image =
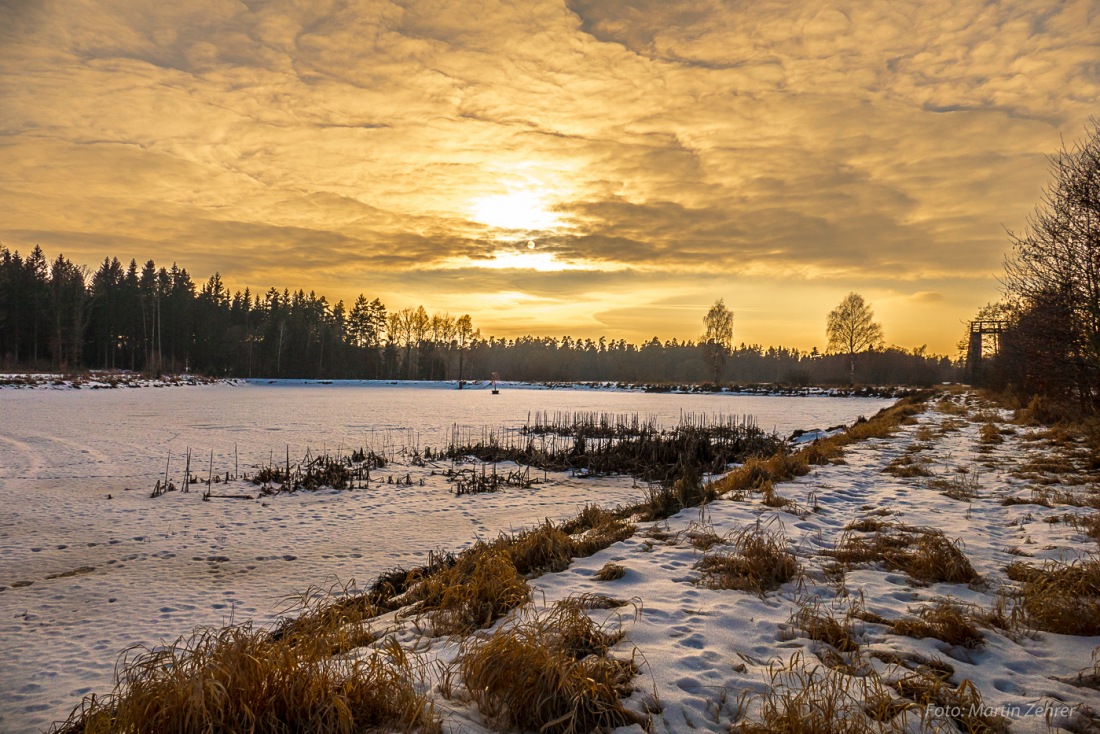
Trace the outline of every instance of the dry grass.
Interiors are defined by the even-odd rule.
[[[460,555],[454,565],[426,578],[410,590],[407,601],[415,603],[414,611],[419,615],[427,615],[432,623],[434,632],[441,635],[462,634],[488,626],[505,614],[528,601],[530,593],[526,579],[519,573],[507,551],[480,543],[473,548]]]
[[[942,659],[926,657],[915,652],[899,653],[891,651],[880,650],[872,653],[871,656],[888,664],[914,672],[918,672],[924,675],[946,680],[950,679],[955,673],[954,667]]]
[[[797,510],[797,503],[792,499],[780,495],[776,492],[772,482],[769,481],[761,487],[761,500],[764,505],[776,509],[789,509],[793,511]]]
[[[943,678],[925,671],[917,671],[908,674],[890,684],[900,695],[921,706],[937,706],[948,715],[959,731],[981,734],[1006,734],[1010,731],[1008,721],[1002,717],[987,713],[980,692],[970,680],[964,680],[955,688]]]
[[[731,550],[705,554],[697,566],[702,572],[701,583],[710,588],[748,591],[762,595],[797,577],[801,572],[801,567],[795,557],[787,548],[785,535],[780,531],[768,532],[758,524],[745,529],[730,538]]]
[[[883,470],[883,472],[901,478],[924,477],[932,476],[932,474],[920,460],[910,454],[905,454],[890,462]]]
[[[547,519],[543,524],[504,538],[495,545],[508,554],[517,572],[528,577],[548,572],[559,572],[570,566],[574,553],[574,543],[571,537]]]
[[[608,562],[595,574],[595,578],[600,581],[611,581],[620,579],[624,577],[626,573],[626,568],[618,563]]]
[[[1090,666],[1082,670],[1075,676],[1071,678],[1061,680],[1074,686],[1088,688],[1095,690],[1100,690],[1100,648],[1095,648],[1092,654],[1092,662]]]
[[[387,610],[378,605],[370,595],[354,592],[350,583],[342,585],[338,584],[325,589],[313,586],[304,592],[287,599],[288,604],[283,612],[284,616],[271,634],[274,641],[284,640],[289,644],[318,644],[323,640],[329,641],[331,654],[338,654],[373,643],[378,637],[369,629],[369,621]]]
[[[955,500],[969,502],[980,497],[978,475],[968,470],[964,473],[960,473],[949,479],[943,478],[932,479],[928,483],[929,488],[941,490],[941,494]]]
[[[915,619],[900,619],[891,624],[892,631],[896,634],[917,638],[935,638],[952,645],[974,649],[984,644],[984,638],[974,619],[974,615],[961,605],[949,600],[941,600],[932,606],[924,606],[919,610]]]
[[[890,522],[880,519],[882,515],[866,517],[850,522],[845,528],[846,531],[870,532],[876,532],[884,528],[891,526]]]
[[[965,418],[969,415],[969,410],[966,405],[955,401],[949,397],[943,397],[936,404],[936,411],[949,415]]]
[[[695,549],[706,552],[716,545],[723,545],[727,543],[726,539],[718,535],[710,525],[692,522],[687,529],[685,534],[689,542]]]
[[[1000,503],[1003,506],[1026,505],[1036,505],[1048,508],[1052,506],[1046,491],[1033,489],[1030,498],[1015,496],[1009,496],[1002,499]]]
[[[547,734],[571,734],[647,723],[646,718],[623,707],[621,700],[632,692],[631,681],[638,671],[633,662],[610,658],[607,651],[622,637],[620,632],[609,632],[594,623],[577,605],[558,603],[548,614],[526,614],[486,639],[475,641],[464,650],[455,663],[468,695],[476,704],[479,710],[497,726],[510,730],[537,731]],[[445,690],[451,696],[455,692],[448,681]]]
[[[1083,532],[1094,540],[1100,542],[1100,513],[1092,513],[1088,514],[1069,514],[1066,521],[1076,529]]]
[[[803,452],[792,453],[781,451],[767,458],[751,458],[739,467],[735,468],[714,485],[718,493],[753,491],[763,491],[763,487],[779,482],[787,481],[809,473],[809,464]]]
[[[998,426],[993,423],[985,423],[981,428],[979,432],[979,442],[982,447],[989,449],[1004,442],[1004,438]]]
[[[825,643],[841,653],[855,652],[860,648],[852,626],[852,619],[857,617],[849,611],[842,619],[831,613],[823,613],[817,603],[800,607],[792,616],[791,624],[811,640]]]
[[[759,698],[759,708],[752,718],[737,722],[730,731],[739,734],[876,734],[880,732],[906,730],[910,721],[919,722],[919,717],[911,717],[907,710],[911,707],[907,702],[899,702],[877,675],[858,677],[849,675],[840,669],[831,669],[819,665],[809,666],[804,663],[801,653],[796,653],[787,665],[775,665],[770,669],[768,690]]]
[[[856,564],[881,562],[888,568],[902,570],[915,580],[927,583],[945,582],[954,583],[970,583],[978,580],[979,576],[956,542],[949,541],[938,529],[893,525],[885,525],[872,536],[856,535],[849,531],[843,534],[833,550],[826,552],[841,564],[848,566]]]
[[[270,634],[246,624],[217,630],[201,630],[162,649],[137,649],[137,655],[126,655],[117,670],[115,692],[101,699],[89,697],[54,731],[58,734],[104,734],[140,732],[250,732],[254,734],[294,732],[346,733],[375,731],[379,729],[437,731],[442,729],[427,698],[417,691],[410,661],[398,644],[392,641],[360,660],[343,660],[331,657],[329,640],[307,645],[304,640],[274,639]]]
[[[567,607],[573,607],[579,610],[603,610],[620,608],[633,604],[636,600],[627,601],[619,599],[600,593],[583,593],[571,596],[558,602],[556,606]]]
[[[573,557],[587,557],[616,543],[625,540],[633,535],[636,529],[634,524],[615,518],[611,518],[606,521],[588,530],[580,538],[573,538]]]
[[[1027,623],[1035,629],[1064,634],[1090,636],[1100,635],[1100,559],[1093,557],[1067,564],[1048,563],[1041,567],[1019,562],[1012,563],[1006,569],[1009,578],[1022,584],[1022,598],[1020,606]]]
[[[718,498],[719,494],[717,486],[712,483],[704,484],[696,471],[690,468],[675,481],[668,485],[657,485],[648,487],[646,499],[628,509],[632,514],[645,521],[660,520],[670,517],[684,509],[706,504]]]
[[[593,528],[620,520],[628,511],[621,508],[613,511],[594,504],[586,504],[577,515],[561,524],[561,529],[571,535],[583,533]]]

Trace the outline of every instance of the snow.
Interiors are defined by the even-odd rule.
[[[370,580],[390,567],[423,564],[430,549],[460,549],[479,537],[571,515],[588,502],[615,504],[639,499],[642,491],[629,479],[593,479],[554,475],[532,489],[455,498],[440,471],[450,465],[416,467],[401,465],[401,446],[444,447],[455,424],[480,429],[522,426],[537,410],[635,412],[675,425],[682,413],[756,414],[762,426],[786,434],[797,428],[834,425],[873,413],[890,401],[831,397],[785,398],[718,395],[663,395],[575,390],[504,390],[496,397],[485,391],[443,389],[436,385],[333,385],[281,383],[218,384],[170,389],[0,389],[0,718],[0,732],[38,732],[65,715],[85,694],[109,692],[117,655],[132,644],[155,645],[202,626],[249,619],[270,624],[289,597],[312,586]],[[235,453],[241,472],[290,456],[346,451],[370,446],[399,460],[374,476],[412,479],[412,487],[375,482],[369,489],[279,496],[262,499],[201,501],[201,488],[149,498],[171,452],[170,479],[180,485],[185,451],[193,449],[192,472],[204,481],[211,452],[215,474],[233,470]],[[214,492],[256,492],[242,482]]]
[[[864,600],[866,609],[893,620],[910,614],[921,605],[947,596],[990,609],[1007,580],[1003,567],[1021,558],[1008,552],[1010,548],[1030,549],[1033,564],[1047,559],[1070,560],[1095,550],[1095,542],[1064,524],[1044,521],[1067,510],[1027,505],[1001,506],[1001,497],[1019,493],[1021,481],[1008,474],[1026,453],[1016,435],[988,454],[977,453],[979,424],[967,424],[923,452],[937,476],[952,477],[960,466],[979,473],[980,497],[969,503],[953,500],[930,488],[925,478],[896,479],[880,471],[914,441],[918,426],[908,426],[896,438],[871,440],[846,450],[846,464],[819,468],[809,475],[778,487],[782,495],[810,507],[812,494],[822,509],[801,516],[771,509],[757,501],[719,501],[702,510],[686,510],[661,524],[662,534],[678,540],[652,543],[643,532],[588,559],[578,559],[567,571],[542,577],[535,584],[549,603],[575,593],[598,592],[639,600],[639,618],[623,617],[626,641],[617,648],[624,655],[635,645],[649,663],[642,686],[655,688],[664,709],[655,719],[656,731],[726,731],[736,715],[742,692],[763,692],[771,664],[788,663],[797,651],[813,662],[821,644],[796,635],[789,622],[798,607],[816,599],[825,610],[845,611],[856,597]],[[1092,667],[1092,654],[1100,639],[1039,633],[1014,639],[986,628],[984,648],[974,651],[950,646],[932,637],[919,640],[886,633],[883,626],[864,624],[861,642],[867,651],[888,650],[944,660],[954,667],[953,685],[970,679],[982,693],[984,706],[1011,715],[1014,732],[1048,732],[1044,713],[1049,709],[1057,720],[1068,704],[1083,704],[1100,711],[1100,693],[1058,681]],[[981,586],[939,583],[921,587],[899,572],[870,569],[850,571],[842,587],[826,581],[821,567],[830,560],[818,552],[833,547],[845,525],[880,508],[892,512],[891,521],[941,528],[949,539],[962,539],[964,552],[988,584]],[[764,598],[742,592],[713,590],[697,585],[699,552],[682,535],[699,522],[723,536],[758,522],[772,528],[781,527],[808,576],[801,589],[788,585]],[[629,569],[624,579],[600,584],[592,577],[609,560]],[[920,416],[922,425],[938,426],[949,418],[938,412]]]
[[[0,437],[0,559],[0,731],[34,731],[63,716],[85,693],[108,691],[115,658],[128,644],[157,644],[198,626],[246,619],[271,622],[280,599],[309,587],[357,578],[363,583],[390,566],[422,563],[429,548],[456,549],[505,529],[571,515],[587,501],[611,505],[640,496],[630,480],[553,476],[534,488],[455,498],[436,467],[387,466],[377,477],[410,475],[412,487],[375,482],[369,489],[272,497],[254,501],[199,501],[199,491],[148,498],[168,451],[194,447],[201,479],[208,450],[215,449],[215,471],[226,471],[236,442],[243,467],[291,452],[293,458],[324,441],[329,451],[374,444],[392,453],[405,439],[440,448],[456,423],[492,427],[521,425],[533,410],[637,411],[669,424],[683,412],[753,413],[780,432],[836,425],[873,412],[884,402],[822,398],[759,398],[566,391],[444,391],[433,387],[361,388],[277,384],[96,392],[0,392],[4,428]],[[604,593],[633,605],[592,615],[626,631],[614,653],[643,663],[629,707],[660,701],[654,732],[727,731],[745,701],[751,714],[774,666],[798,658],[815,665],[825,650],[791,625],[792,616],[805,604],[841,614],[860,599],[868,611],[894,620],[945,597],[990,609],[1010,584],[1003,569],[1012,561],[1069,561],[1095,551],[1096,543],[1069,524],[1046,522],[1074,508],[1000,504],[1002,497],[1027,495],[1031,484],[1011,474],[1039,448],[1020,430],[986,452],[979,451],[979,424],[930,408],[895,436],[848,446],[842,464],[824,466],[775,489],[809,511],[797,513],[765,507],[757,494],[742,500],[724,499],[639,528],[633,537],[531,582],[537,608],[581,593]],[[888,652],[944,661],[954,668],[951,685],[972,681],[988,709],[1011,717],[1013,732],[1043,732],[1077,704],[1100,710],[1100,693],[1064,682],[1090,666],[1100,639],[1038,632],[1013,636],[983,628],[984,645],[974,650],[892,634],[882,624],[855,623],[863,653]],[[881,511],[888,521],[938,528],[961,544],[983,584],[915,583],[903,573],[874,566],[851,569],[841,585],[826,575],[827,555],[849,523]],[[783,533],[806,573],[802,580],[763,595],[702,587],[696,566],[702,555],[687,536],[702,527],[726,537],[756,523]],[[438,695],[439,665],[456,657],[461,640],[423,637],[424,630],[392,616],[378,621],[416,653],[450,732],[489,731],[476,707]],[[881,471],[916,445],[933,477],[898,478]],[[975,478],[978,496],[968,502],[948,498],[931,479]],[[623,579],[599,583],[594,575],[609,560],[627,567]]]

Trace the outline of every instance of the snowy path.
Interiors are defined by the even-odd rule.
[[[593,614],[594,618],[622,625],[627,637],[615,648],[620,657],[629,657],[633,647],[645,664],[629,707],[639,710],[654,690],[663,710],[654,716],[655,732],[726,731],[736,718],[742,693],[763,693],[771,663],[788,662],[798,651],[813,665],[824,646],[802,636],[790,625],[792,613],[816,599],[823,611],[845,612],[861,596],[866,610],[891,620],[909,616],[918,608],[946,596],[990,609],[1007,580],[1003,567],[1027,553],[1026,561],[1069,560],[1096,550],[1096,542],[1063,523],[1047,523],[1046,519],[1078,508],[999,504],[1004,495],[1026,495],[1026,484],[1008,474],[1035,448],[1013,435],[987,453],[979,451],[979,423],[932,410],[890,439],[874,439],[846,448],[845,464],[820,467],[805,477],[778,486],[779,493],[810,509],[816,497],[820,510],[799,515],[766,508],[755,493],[744,501],[718,500],[704,510],[686,510],[664,522],[641,526],[635,536],[586,559],[577,559],[567,571],[537,578],[535,600],[549,604],[574,594],[601,593],[632,600],[639,610],[636,620],[630,608]],[[1100,711],[1100,692],[1059,682],[1093,666],[1091,657],[1100,639],[1039,633],[1014,639],[984,628],[985,645],[975,650],[952,646],[935,638],[916,639],[890,633],[884,625],[856,623],[865,659],[881,671],[885,666],[872,656],[892,652],[904,657],[946,662],[953,670],[952,685],[970,679],[981,692],[985,708],[1010,716],[1012,732],[1048,732],[1045,713],[1049,708],[1055,721],[1071,706],[1082,704]],[[833,560],[818,553],[833,547],[848,523],[866,517],[942,529],[949,539],[961,539],[964,552],[986,583],[917,585],[903,573],[863,568],[850,571],[841,586],[827,579],[822,567]],[[695,566],[703,553],[691,545],[688,533],[706,528],[723,537],[756,522],[782,529],[807,574],[800,588],[791,583],[762,598],[747,592],[709,589],[697,584],[700,575]],[[476,732],[488,730],[478,713],[451,701],[440,700],[453,731]],[[932,477],[896,478],[881,471],[908,450],[925,464]],[[976,475],[979,496],[969,502],[950,499],[928,483],[937,479],[958,482],[960,476],[971,483]],[[598,582],[594,574],[610,560],[627,567],[624,579]],[[442,658],[453,656],[453,643],[436,642]]]

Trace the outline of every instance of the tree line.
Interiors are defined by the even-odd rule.
[[[93,273],[59,254],[51,262],[37,245],[26,257],[0,246],[0,353],[6,369],[29,368],[71,371],[87,368],[120,369],[153,373],[187,371],[219,376],[268,378],[387,379],[485,379],[495,371],[505,379],[533,381],[617,381],[647,383],[730,383],[847,384],[851,355],[733,343],[732,314],[724,306],[703,318],[706,332],[698,341],[652,340],[639,345],[622,340],[558,338],[531,336],[509,339],[482,336],[470,316],[428,312],[421,306],[391,311],[378,299],[360,295],[349,307],[312,292],[270,289],[263,294],[227,290],[218,272],[198,284],[185,268],[106,258]],[[860,381],[877,384],[932,384],[955,376],[950,360],[917,350],[881,347],[860,355]]]
[[[1053,417],[1070,413],[1094,415],[1100,408],[1100,119],[1091,119],[1084,139],[1062,149],[1050,159],[1051,179],[1022,233],[1010,233],[1013,249],[1006,260],[1003,281],[1004,300],[981,309],[975,319],[1004,323],[994,358],[983,360],[982,381],[994,388],[1014,394],[1025,403],[1038,396],[1047,400]]]

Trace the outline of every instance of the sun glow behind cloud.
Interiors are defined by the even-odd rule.
[[[546,230],[558,227],[562,224],[559,216],[550,209],[546,195],[528,190],[518,190],[503,194],[485,196],[474,199],[471,203],[470,214],[474,221],[499,229],[532,231],[537,230]]]

